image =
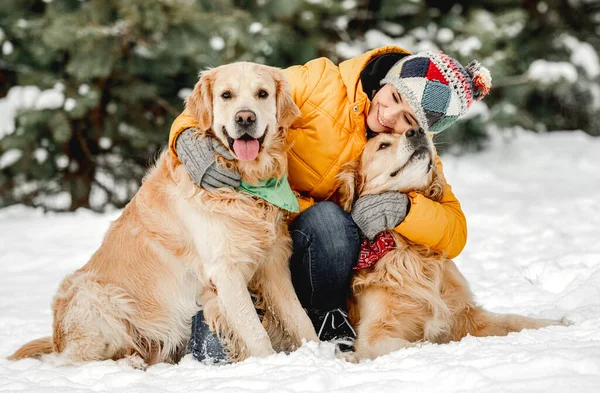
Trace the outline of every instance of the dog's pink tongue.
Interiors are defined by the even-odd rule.
[[[235,139],[233,145],[233,150],[240,160],[249,161],[253,160],[257,157],[259,150],[259,142],[255,139],[247,140]]]

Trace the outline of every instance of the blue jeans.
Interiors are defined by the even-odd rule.
[[[327,311],[338,308],[346,311],[346,300],[350,286],[350,282],[352,275],[352,269],[357,263],[360,245],[359,231],[351,216],[334,203],[326,201],[314,205],[301,214],[297,218],[289,227],[293,242],[293,252],[290,262],[290,267],[293,284],[302,306],[308,310]]]
[[[339,309],[346,310],[346,299],[349,291],[353,268],[357,263],[360,246],[359,230],[349,214],[344,211],[335,203],[327,201],[315,204],[298,216],[289,227],[293,242],[293,251],[290,261],[292,281],[298,297],[303,307],[307,309],[318,333],[328,311]],[[220,357],[223,352],[214,336],[203,321],[202,311],[194,317],[192,328],[191,352],[197,360]]]

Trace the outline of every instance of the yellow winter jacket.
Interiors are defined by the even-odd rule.
[[[318,58],[303,65],[289,67],[284,71],[291,86],[293,98],[302,113],[289,130],[288,142],[293,145],[288,155],[288,177],[291,187],[303,196],[299,200],[301,212],[316,202],[329,199],[336,190],[335,178],[341,165],[358,157],[366,142],[366,119],[369,109],[370,101],[362,86],[360,73],[370,60],[387,53],[409,53],[400,47],[390,46],[373,50],[343,62],[338,67],[326,58]],[[428,246],[437,251],[444,251],[449,258],[456,257],[465,246],[467,233],[465,217],[451,187],[447,184],[440,202],[435,202],[418,193],[410,193],[411,208],[405,219],[395,230],[411,241]],[[171,128],[169,143],[170,152],[176,158],[175,143],[177,136],[186,129],[197,125],[196,119],[184,112],[174,122]],[[443,177],[441,161],[436,157],[438,168]]]

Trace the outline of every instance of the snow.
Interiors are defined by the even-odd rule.
[[[436,35],[437,31],[430,29],[422,28],[415,28],[404,35],[400,37],[393,38],[378,30],[370,30],[365,33],[365,42],[366,46],[361,47],[363,53],[368,48],[375,48],[388,45],[394,45],[403,48],[411,48],[412,53],[418,53],[428,51],[438,51],[439,49],[433,41]]]
[[[21,18],[22,19],[18,19],[16,23],[16,26],[22,29],[26,29],[30,26],[30,22],[26,20]]]
[[[14,148],[9,150],[8,150],[1,155],[0,158],[0,169],[3,169],[7,167],[11,166],[19,160],[22,156],[22,151],[18,149]]]
[[[9,41],[5,41],[2,45],[2,53],[5,55],[9,55],[13,53],[14,48],[13,44]]]
[[[474,11],[474,22],[477,29],[482,32],[489,32],[496,31],[498,28],[495,15],[491,12],[484,9]]]
[[[99,138],[99,143],[98,141],[99,146],[103,149],[107,149],[111,147],[109,146],[112,146],[112,141],[110,138],[102,136],[102,137]]]
[[[490,116],[490,112],[487,104],[482,101],[475,101],[461,119],[462,121],[474,118],[480,116],[485,122]]]
[[[64,100],[64,95],[62,91],[54,89],[49,89],[41,92],[38,98],[36,105],[36,109],[42,110],[47,109],[56,109],[62,107]]]
[[[193,90],[189,88],[183,88],[179,90],[177,94],[179,99],[180,98],[183,101],[187,100],[188,97],[192,94]]]
[[[211,37],[209,42],[212,49],[216,51],[221,51],[225,46],[225,42],[223,38],[218,36],[215,36]]]
[[[57,164],[58,168],[62,169],[66,168],[69,164],[69,157],[63,154],[60,155],[55,158],[56,166]]]
[[[47,158],[49,153],[48,152],[45,148],[39,147],[37,148],[36,148],[33,154],[34,157],[40,164],[46,161]]]
[[[381,21],[380,24],[381,29],[385,32],[391,35],[395,36],[399,36],[403,34],[405,30],[405,28],[400,24],[387,21]]]
[[[49,209],[62,210],[66,210],[70,207],[72,202],[72,198],[70,193],[66,191],[62,191],[52,195],[46,195],[38,196],[33,199],[35,204],[47,206]]]
[[[440,28],[437,34],[437,39],[442,43],[447,43],[451,42],[454,38],[454,33],[451,29],[447,28],[443,27],[445,28]]]
[[[343,58],[348,59],[359,55],[363,53],[362,49],[358,47],[359,46],[355,44],[351,44],[344,42],[337,42],[335,46],[336,53]]]
[[[337,17],[334,23],[337,29],[341,31],[345,31],[347,29],[349,22],[349,18],[347,15],[344,15]]]
[[[565,80],[570,83],[574,83],[578,79],[578,74],[576,69],[572,63],[562,61],[560,62],[554,62],[541,59],[539,59],[532,62],[529,67],[527,74],[531,80],[535,80],[541,83],[549,85]]]
[[[85,263],[98,246],[110,222],[118,217],[119,210],[101,215],[85,210],[61,214],[44,214],[39,210],[16,205],[0,211],[0,391],[39,392],[224,392],[341,392],[345,393],[426,392],[545,392],[597,392],[600,385],[600,212],[600,141],[580,132],[526,133],[515,129],[493,134],[491,149],[483,153],[443,158],[446,175],[461,202],[469,224],[469,238],[466,248],[455,261],[469,282],[478,301],[494,312],[513,312],[534,317],[553,318],[567,317],[573,324],[511,334],[506,337],[468,338],[445,345],[425,344],[357,364],[346,363],[335,358],[333,345],[309,343],[290,355],[280,354],[226,366],[201,365],[188,355],[179,365],[156,365],[143,372],[112,361],[96,362],[78,366],[58,367],[32,359],[11,363],[4,358],[29,340],[51,334],[50,301],[61,279]]]
[[[90,90],[90,88],[88,84],[81,84],[78,88],[78,93],[81,95],[86,95]]]
[[[479,38],[471,36],[462,41],[454,43],[454,49],[458,50],[459,53],[464,57],[470,56],[474,52],[480,49],[482,44]]]
[[[134,53],[139,56],[143,58],[150,59],[154,57],[154,55],[150,48],[148,46],[141,43],[137,43],[134,48]]]
[[[263,25],[261,23],[257,22],[252,22],[254,23],[251,23],[248,29],[248,31],[252,34],[256,34],[260,32],[263,29]]]
[[[592,45],[586,42],[580,42],[577,38],[567,35],[563,35],[560,39],[571,52],[570,62],[583,68],[590,79],[596,78],[600,73],[600,63],[598,55],[596,51]]]
[[[44,110],[45,109],[56,109],[62,107],[65,100],[64,93],[64,85],[61,83],[56,83],[51,89],[41,90],[36,86],[15,86],[10,89],[5,97],[0,99],[0,112],[3,116],[0,116],[0,140],[3,136],[12,134],[15,130],[15,119],[19,112],[30,109]]]
[[[77,103],[77,102],[75,99],[71,98],[67,98],[64,103],[64,109],[68,112],[72,111],[75,107]]]

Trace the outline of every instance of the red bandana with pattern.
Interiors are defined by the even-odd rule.
[[[361,243],[361,247],[357,266],[352,269],[358,270],[370,267],[372,266],[380,259],[390,251],[395,248],[395,242],[393,236],[390,232],[386,231],[377,235],[373,243],[370,243],[368,239],[364,239]]]

